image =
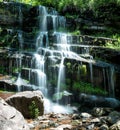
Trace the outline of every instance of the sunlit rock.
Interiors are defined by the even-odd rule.
[[[30,107],[33,107],[33,109],[37,109],[39,112],[38,116],[41,115],[43,115],[44,111],[43,100],[43,96],[41,92],[42,91],[23,91],[25,92],[21,92],[17,93],[14,95],[6,99],[6,102],[17,109],[18,110],[22,113],[25,118],[33,118],[34,115],[31,115],[31,112]],[[35,104],[32,103],[34,102]]]
[[[26,121],[25,120],[22,114],[17,110],[13,107],[9,105],[1,98],[0,99],[0,130],[29,130],[29,128]]]

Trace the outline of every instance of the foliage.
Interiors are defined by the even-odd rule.
[[[18,34],[16,33],[11,33],[11,34],[8,32],[6,28],[0,28],[0,46],[3,47],[10,47],[10,46],[14,48],[19,48]]]
[[[5,70],[4,72],[5,67],[1,66],[0,67],[0,73],[3,74],[4,74]]]
[[[78,30],[73,31],[75,32],[71,32],[72,35],[80,35],[82,33]]]
[[[40,112],[39,111],[39,110],[35,102],[36,101],[32,101],[31,105],[29,107],[30,113],[32,117],[33,118],[37,118],[38,117]]]
[[[118,34],[112,36],[113,39],[117,39],[116,43],[115,41],[114,44],[112,44],[109,42],[106,43],[105,47],[114,49],[119,50],[120,50],[120,35],[116,35]]]
[[[91,83],[81,82],[83,81],[79,82],[75,82],[73,85],[73,90],[76,91],[82,92],[90,94],[104,95],[107,95],[107,92],[101,88],[97,86],[93,86]]]
[[[14,0],[15,2],[19,2],[28,4],[37,5],[41,5],[39,4],[43,5],[56,8],[56,9],[61,10],[66,9],[64,8],[69,7],[73,9],[75,8],[77,10],[83,10],[83,11],[87,9],[88,8],[96,9],[100,7],[98,6],[105,5],[106,5],[110,3],[115,3],[119,5],[120,5],[120,0],[108,0],[110,1],[102,0],[97,1],[99,0]],[[76,12],[72,12],[70,13],[74,13]],[[9,1],[11,0],[7,0]]]

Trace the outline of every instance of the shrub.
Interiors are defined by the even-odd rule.
[[[37,118],[39,116],[39,112],[40,113],[38,108],[35,102],[36,101],[32,101],[31,105],[29,106],[30,114],[32,118]]]

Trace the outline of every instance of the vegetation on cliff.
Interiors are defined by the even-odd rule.
[[[119,32],[120,28],[120,0],[108,0],[110,1],[102,0],[60,0],[44,0],[46,1],[40,0],[13,0],[14,2],[18,2],[28,4],[34,6],[42,5],[55,8],[62,15],[66,16],[67,19],[71,19],[72,24],[71,29],[70,31],[77,32],[77,36],[79,31],[79,34],[92,35],[93,35],[97,37],[99,36],[102,37],[110,37],[114,39],[118,39],[118,42],[114,45],[112,45],[112,49],[113,48],[119,49],[120,41],[120,36]],[[0,38],[1,39],[1,43],[0,44],[3,45],[3,43],[6,43],[6,39],[8,43],[8,34],[7,36]],[[106,46],[111,48],[111,44],[107,43]],[[102,31],[100,31],[98,33],[98,29]],[[9,0],[8,0],[8,2],[12,2]],[[2,13],[2,9],[0,12]],[[1,0],[0,0],[1,2],[3,1]]]

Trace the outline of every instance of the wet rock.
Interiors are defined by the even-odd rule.
[[[25,120],[21,113],[18,111],[13,107],[9,105],[1,98],[0,99],[0,130],[29,130],[29,128],[26,121]]]
[[[119,108],[120,106],[120,101],[114,98],[106,97],[99,96],[86,94],[85,93],[81,93],[79,96],[79,100],[81,104],[81,107],[85,107],[91,109],[93,109],[95,107],[107,107],[115,109],[115,108]]]
[[[30,106],[32,106],[32,103],[34,100],[36,108],[39,110],[39,115],[43,115],[44,111],[43,99],[43,95],[42,95],[41,91],[23,91],[25,92],[21,92],[17,93],[14,95],[6,99],[6,102],[10,105],[14,107],[22,113],[25,118],[33,118],[33,115],[31,115],[30,110]]]

